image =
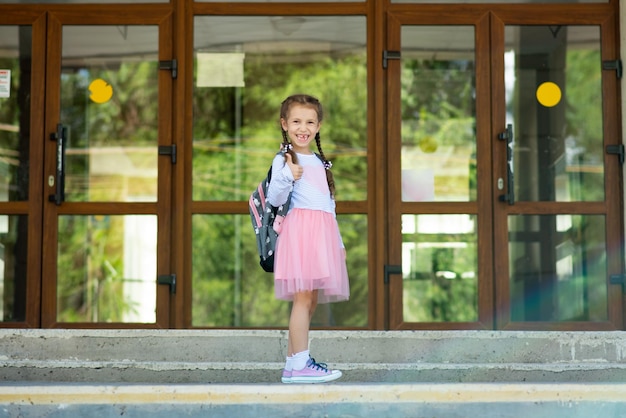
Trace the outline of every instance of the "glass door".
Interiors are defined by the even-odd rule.
[[[620,165],[624,157],[618,134],[618,72],[615,25],[612,15],[587,16],[573,11],[548,24],[537,24],[536,8],[529,8],[473,19],[470,11],[458,18],[446,17],[434,7],[417,15],[402,13],[389,19],[388,49],[382,62],[388,69],[388,141],[389,263],[384,269],[389,288],[389,328],[461,329],[465,328],[598,330],[622,328],[622,247]]]
[[[0,327],[38,327],[40,315],[41,227],[41,206],[40,202],[42,169],[41,164],[33,164],[32,161],[41,161],[41,149],[38,145],[43,133],[43,80],[45,32],[45,15],[41,12],[28,12],[18,13],[4,11],[0,17]]]
[[[48,42],[44,171],[43,326],[117,326],[121,325],[169,327],[169,301],[176,290],[176,277],[169,269],[169,228],[172,166],[176,161],[176,151],[171,135],[171,102],[172,70],[171,41],[169,18],[157,10],[139,15],[104,8],[87,13],[51,12],[48,24]]]
[[[306,14],[312,7],[302,4],[302,16],[272,16],[272,11],[282,11],[282,7],[265,8],[266,15],[211,15],[211,5],[199,5],[194,20],[194,69],[193,92],[192,160],[190,165],[191,193],[187,195],[189,209],[191,242],[185,263],[191,264],[191,275],[185,291],[191,295],[189,304],[185,306],[193,327],[251,328],[284,327],[288,325],[290,305],[275,298],[273,276],[260,269],[254,232],[251,227],[248,205],[250,194],[266,174],[282,140],[278,122],[280,105],[287,95],[300,92],[316,95],[324,105],[324,123],[320,143],[326,156],[334,161],[333,172],[337,181],[337,217],[348,256],[351,296],[348,302],[320,305],[312,321],[312,327],[367,327],[369,318],[367,181],[368,177],[367,144],[368,133],[367,35],[367,20],[362,16],[333,15],[313,16]]]
[[[389,21],[389,41],[383,64],[388,70],[388,147],[389,256],[390,264],[384,267],[389,288],[389,328],[394,329],[420,328],[433,329],[491,328],[493,307],[491,254],[492,250],[490,183],[482,180],[489,175],[491,153],[489,139],[489,116],[490,98],[488,94],[489,57],[488,52],[488,19],[482,14],[467,13],[462,16],[443,19],[435,8],[423,13],[397,15]]]
[[[618,134],[617,71],[610,69],[617,55],[613,17],[601,16],[594,26],[586,16],[562,17],[560,24],[538,25],[519,15],[494,18],[495,39],[503,39],[504,47],[493,50],[496,71],[493,72],[494,99],[494,150],[493,171],[495,175],[494,201],[495,257],[498,328],[524,329],[622,329],[622,291],[619,285],[623,236],[621,228],[619,138]]]

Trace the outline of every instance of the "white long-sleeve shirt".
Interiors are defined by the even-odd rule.
[[[268,199],[271,205],[276,206],[284,204],[293,188],[289,210],[296,208],[325,211],[331,213],[336,217],[336,206],[335,201],[331,196],[323,163],[316,154],[297,154],[298,162],[303,168],[303,175],[299,180],[294,182],[294,178],[290,168],[286,163],[283,154],[277,154],[272,163],[272,175],[268,191]],[[338,230],[341,247],[344,248],[343,238]]]
[[[335,215],[335,201],[331,197],[326,177],[325,168],[319,157],[314,154],[298,154],[298,164],[303,167],[303,175],[299,180],[294,182],[294,178],[290,168],[286,163],[283,154],[278,154],[274,159],[272,165],[272,176],[268,191],[268,198],[270,203],[274,206],[278,206],[286,202],[290,191],[293,189],[289,210],[296,208],[325,211]]]

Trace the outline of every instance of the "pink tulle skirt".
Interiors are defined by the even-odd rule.
[[[321,210],[292,209],[284,220],[276,247],[274,272],[275,288],[275,294],[278,299],[291,301],[296,292],[318,290],[318,303],[325,303],[342,301],[349,299],[349,284],[344,250],[341,245],[340,233],[337,222],[333,214]]]

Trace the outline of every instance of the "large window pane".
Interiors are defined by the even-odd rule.
[[[365,200],[367,188],[367,91],[366,68],[366,20],[360,16],[197,16],[194,21],[193,162],[193,200],[245,201],[265,174],[282,140],[279,122],[279,107],[283,99],[292,93],[307,93],[318,97],[324,106],[325,113],[321,133],[321,143],[326,156],[334,162],[333,171],[337,180],[337,196],[339,200]]]
[[[256,243],[249,216],[245,215],[193,215],[192,223],[192,327],[284,326],[288,318],[288,304],[274,299],[273,286],[273,275],[263,271],[259,265]]]
[[[403,318],[405,322],[472,322],[478,320],[478,305],[477,292],[478,274],[476,216],[463,214],[453,215],[416,215],[404,214],[402,218],[402,234]]]
[[[156,257],[157,217],[153,215],[91,215],[87,216],[59,216],[57,291],[57,318],[59,322],[103,322],[154,323],[156,319]]]
[[[0,202],[28,200],[30,125],[30,107],[31,87],[30,83],[31,71],[31,26],[0,26]]]
[[[26,281],[28,265],[27,252],[28,235],[27,230],[27,216],[0,215],[0,322],[25,321],[26,297]]]
[[[69,136],[67,141],[65,194],[68,201],[156,201],[157,190],[158,138],[158,27],[154,26],[63,26],[63,54],[61,84],[61,121],[67,128]],[[104,43],[93,43],[97,39],[107,39]]]
[[[402,151],[401,157],[402,171],[402,201],[476,201],[475,70],[474,27],[424,26],[402,26],[402,68],[401,77],[402,125],[401,129]]]
[[[605,217],[598,215],[509,215],[509,254],[511,317],[512,321],[607,321],[607,276],[605,234]]]
[[[506,50],[505,55],[505,76],[507,111],[507,123],[511,124],[514,132],[513,157],[514,175],[515,201],[556,201],[563,202],[604,200],[604,180],[603,107],[601,78],[602,64],[599,26],[508,26],[505,31]]]
[[[290,303],[275,299],[273,274],[264,272],[259,265],[255,237],[248,215],[194,215],[192,219],[193,240],[192,269],[193,296],[192,305],[192,326],[198,327],[288,327]],[[312,326],[342,326],[363,327],[367,326],[368,313],[367,248],[367,224],[365,215],[339,215],[338,220],[347,252],[348,273],[350,278],[351,298],[346,302],[320,305],[312,321]]]

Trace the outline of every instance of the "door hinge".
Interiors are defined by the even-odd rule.
[[[617,77],[621,79],[622,77],[623,72],[623,68],[622,61],[618,59],[619,60],[607,60],[602,62],[602,69],[605,70],[615,70],[617,74]]]
[[[609,154],[613,154],[618,155],[619,163],[623,164],[625,160],[625,153],[624,146],[623,144],[619,144],[617,145],[607,145],[606,148],[606,152]]]
[[[395,59],[399,60],[400,58],[401,60],[401,52],[399,51],[392,51],[384,50],[383,53],[383,68],[387,70],[388,64],[388,60]]]
[[[402,274],[402,267],[398,265],[384,265],[384,284],[388,284],[390,282],[390,278],[389,276],[393,274]]]
[[[622,291],[625,295],[626,293],[626,274],[619,274],[615,275],[610,275],[609,278],[609,283],[613,285],[618,284],[622,285]]]
[[[176,274],[170,274],[168,275],[159,275],[157,278],[157,284],[162,285],[169,285],[170,287],[170,294],[175,294],[176,292]]]
[[[171,70],[172,78],[175,79],[177,78],[177,62],[176,58],[171,60],[163,60],[159,61],[159,70]]]
[[[176,146],[177,145],[174,144],[167,146],[159,146],[158,149],[158,154],[161,155],[170,155],[172,164],[176,164],[176,158],[177,160],[176,153]]]

